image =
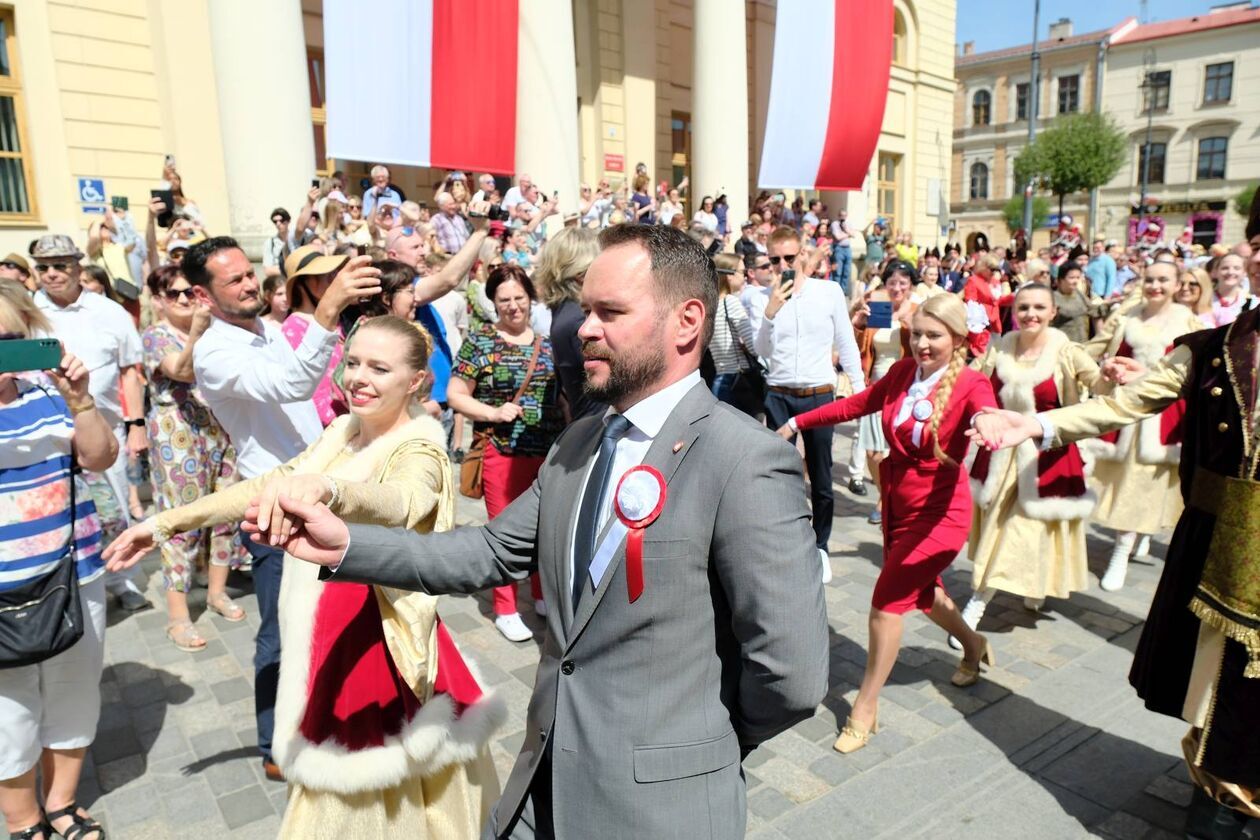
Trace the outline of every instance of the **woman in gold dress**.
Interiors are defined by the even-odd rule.
[[[1093,521],[1116,532],[1115,547],[1099,586],[1109,592],[1123,587],[1131,552],[1141,557],[1149,551],[1149,536],[1174,527],[1183,509],[1177,466],[1180,458],[1184,402],[1178,401],[1158,415],[1099,439],[1081,443],[1097,459],[1092,482],[1099,498]],[[1146,269],[1141,289],[1141,303],[1122,307],[1106,320],[1096,336],[1084,348],[1099,362],[1116,356],[1132,358],[1151,369],[1171,348],[1176,338],[1204,327],[1189,308],[1175,302],[1179,274],[1175,262],[1158,260]]]
[[[434,596],[350,583],[320,583],[314,566],[287,557],[280,599],[282,655],[275,730],[275,758],[291,786],[281,831],[281,837],[321,838],[406,836],[434,840],[474,840],[500,791],[486,743],[506,715],[502,702],[484,690],[440,623]],[[305,453],[267,474],[161,514],[128,530],[109,548],[110,567],[125,568],[172,533],[241,519],[251,504],[260,505],[259,529],[275,541],[291,532],[291,524],[278,507],[279,495],[326,504],[349,521],[411,528],[421,532],[451,528],[455,501],[443,429],[418,407],[432,340],[418,326],[390,315],[363,322],[347,349],[344,381],[351,413],[336,419]]]
[[[1087,466],[1075,444],[1042,453],[1028,441],[1015,450],[979,451],[971,472],[974,509],[968,552],[973,562],[973,596],[963,611],[964,620],[975,630],[991,597],[999,590],[1023,597],[1026,608],[1038,611],[1047,596],[1062,598],[1088,587],[1085,525],[1097,499],[1086,485]],[[1079,403],[1085,392],[1099,388],[1101,371],[1093,359],[1062,332],[1049,325],[1057,316],[1051,287],[1034,283],[1016,293],[1013,306],[1018,329],[995,340],[972,366],[991,378],[1002,407],[1027,414]]]

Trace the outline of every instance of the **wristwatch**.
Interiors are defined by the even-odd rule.
[[[143,428],[146,424],[145,420],[141,418],[134,419],[124,419],[124,427],[128,428],[133,427],[139,427]]]

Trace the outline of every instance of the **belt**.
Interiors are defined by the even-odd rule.
[[[828,385],[823,385],[814,387],[800,388],[795,388],[783,386],[769,385],[768,389],[773,392],[785,394],[796,397],[807,397],[834,393],[836,386]]]

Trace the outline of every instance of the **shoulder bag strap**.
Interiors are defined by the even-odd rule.
[[[514,403],[520,400],[528,388],[536,369],[541,347],[541,336],[536,336],[533,346],[533,351],[527,369],[525,378],[511,401]]]

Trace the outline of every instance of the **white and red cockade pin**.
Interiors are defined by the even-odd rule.
[[[614,511],[619,520],[628,530],[626,541],[626,576],[629,603],[634,603],[641,595],[644,589],[643,548],[644,530],[659,517],[667,497],[665,477],[655,468],[644,464],[629,469],[621,478],[614,497]]]

